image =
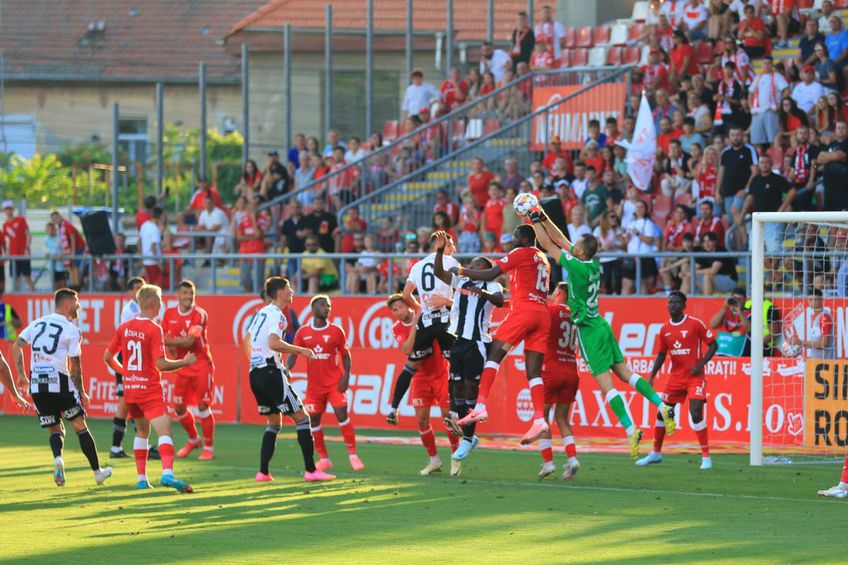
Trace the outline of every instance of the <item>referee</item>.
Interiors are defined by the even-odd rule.
[[[452,456],[452,474],[459,474],[459,464],[480,442],[474,434],[476,423],[459,426],[457,421],[462,418],[476,405],[480,378],[486,361],[488,345],[492,340],[489,331],[493,309],[504,305],[503,288],[496,282],[475,281],[464,277],[453,276],[444,269],[443,259],[445,243],[443,239],[437,239],[434,266],[434,275],[454,288],[453,302],[451,307],[449,333],[457,338],[450,351],[450,380],[449,384],[450,414],[445,419],[446,426],[457,436],[463,437],[461,443]],[[486,257],[477,257],[471,261],[470,267],[474,269],[490,269],[495,265]]]

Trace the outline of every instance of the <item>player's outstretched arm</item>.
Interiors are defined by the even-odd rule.
[[[18,387],[25,391],[28,388],[29,382],[28,374],[24,365],[23,347],[28,343],[23,339],[19,338],[13,342],[11,347],[12,357],[18,376]]]
[[[710,361],[717,351],[718,347],[717,341],[713,341],[709,346],[708,349],[702,359],[692,368],[691,373],[693,376],[700,375],[708,362]]]
[[[29,403],[22,396],[19,392],[14,381],[11,370],[5,358],[0,352],[0,383],[9,390],[13,398],[18,406],[24,409],[29,409]]]
[[[415,285],[411,280],[407,280],[403,289],[402,293],[402,297],[407,306],[415,310],[420,310],[421,306],[420,305],[413,295],[415,289]]]
[[[573,245],[555,224],[551,222],[543,210],[540,210],[539,214],[541,222],[533,222],[534,232],[537,225],[541,225],[542,229],[552,242],[561,249],[570,251],[572,249]]]
[[[538,224],[533,224],[534,233],[536,234],[537,242],[550,256],[559,261],[562,251],[563,250],[554,243],[545,230],[542,223]]]
[[[437,232],[434,236],[435,248],[434,271],[435,276],[445,283],[449,285],[453,282],[451,276],[444,268],[444,263],[443,259],[446,240],[444,236],[444,232]]]
[[[452,267],[449,272],[460,276],[464,276],[470,279],[489,282],[495,280],[503,274],[502,268],[496,264],[493,268],[487,269],[477,269],[457,267]]]
[[[666,352],[659,352],[654,362],[649,378],[649,383],[653,384],[656,376],[662,367],[665,362],[666,356]]]
[[[286,342],[277,335],[272,333],[268,336],[268,345],[270,349],[276,352],[284,354],[292,354],[305,356],[309,359],[314,359],[315,357],[314,352],[310,349],[293,345]]]

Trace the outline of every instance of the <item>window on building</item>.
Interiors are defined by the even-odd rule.
[[[146,118],[122,118],[119,122],[119,133],[118,137],[120,146],[126,153],[130,162],[146,162],[148,151],[149,138],[148,131],[148,123]]]

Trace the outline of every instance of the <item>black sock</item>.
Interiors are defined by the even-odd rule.
[[[94,439],[87,428],[82,431],[77,433],[80,446],[83,452],[88,460],[92,470],[96,470],[100,469],[98,456]]]
[[[53,432],[50,436],[49,441],[52,452],[54,457],[61,457],[63,452],[64,442],[64,433],[60,432]]]
[[[462,426],[463,432],[463,438],[466,439],[471,440],[475,434],[477,422],[473,422]],[[476,404],[477,400],[475,394],[475,398],[471,399],[466,399],[466,413],[471,411]]]
[[[314,461],[314,445],[309,418],[308,417],[300,421],[296,422],[297,439],[301,449],[306,472],[314,472],[316,469]]]
[[[261,444],[260,461],[260,472],[264,474],[269,474],[269,464],[274,454],[277,436],[280,429],[279,427],[267,426],[263,435]]]
[[[405,365],[396,382],[393,394],[392,403],[392,409],[397,410],[404,396],[410,387],[412,378],[417,369],[413,369],[409,365]]]
[[[465,408],[465,384],[458,375],[456,375],[457,379],[454,378],[452,374],[449,383],[449,392],[450,410],[458,415]]]
[[[126,428],[126,419],[119,418],[115,417],[113,420],[113,430],[112,447],[116,450],[122,450],[122,442],[125,434]]]

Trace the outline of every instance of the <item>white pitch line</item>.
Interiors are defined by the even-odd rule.
[[[674,495],[713,498],[719,499],[723,498],[785,502],[801,502],[823,504],[818,498],[786,498],[770,496],[746,495],[734,495],[730,494],[669,490],[597,486],[566,484],[559,484],[552,482],[522,482],[472,479],[461,477],[455,479],[443,478],[443,482],[452,480],[479,485],[492,486],[518,486],[532,488],[546,488],[605,492],[630,493],[653,495]],[[355,478],[360,477],[384,480],[388,479],[403,480],[420,478],[416,475],[407,477],[395,475],[375,475],[360,473],[334,472],[337,476],[348,478]],[[228,466],[216,466],[215,469],[224,469],[244,471],[255,471],[256,467]],[[434,477],[431,479],[439,479],[439,477]]]

